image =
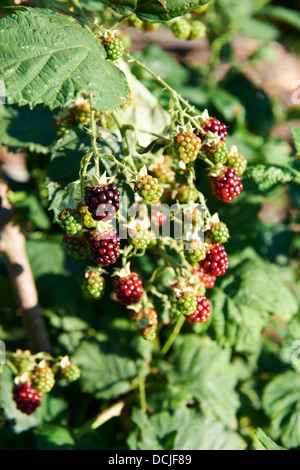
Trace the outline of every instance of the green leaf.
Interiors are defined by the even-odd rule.
[[[267,436],[261,428],[258,428],[255,432],[256,436],[266,449],[267,450],[286,450],[286,449],[278,445],[268,436]]]
[[[78,179],[79,175],[81,160],[90,148],[90,135],[84,130],[78,127],[69,132],[52,147],[51,159],[48,166],[47,175],[50,179],[52,181],[64,187]],[[99,153],[114,155],[116,158],[120,158],[121,152],[120,144],[117,135],[103,129],[99,129],[98,132],[97,146],[99,150]],[[109,170],[113,165],[107,160],[102,159],[105,164],[105,170],[109,176]]]
[[[260,10],[258,14],[269,17],[273,19],[278,20],[287,24],[300,30],[300,12],[294,9],[290,9],[282,6],[269,5]]]
[[[192,11],[207,3],[207,0],[191,0],[187,3],[186,0],[111,0],[113,1],[105,0],[101,0],[102,3],[112,8],[117,13],[123,15],[127,15],[134,12],[142,21],[149,22],[162,22],[170,20],[175,17],[184,15]]]
[[[129,91],[125,76],[121,70],[109,61],[105,60],[106,54],[101,44],[89,30],[74,22],[68,17],[52,12],[46,9],[33,8],[25,8],[0,20],[1,35],[0,44],[0,63],[1,77],[5,84],[8,103],[17,103],[21,105],[28,105],[32,108],[38,104],[42,103],[52,109],[65,105],[70,100],[75,98],[79,92],[93,93],[96,97],[95,105],[99,109],[111,111],[122,103],[122,99],[128,96]]]
[[[254,353],[259,345],[262,331],[272,315],[277,315],[284,321],[288,321],[297,313],[298,309],[296,298],[285,281],[281,268],[271,263],[264,261],[258,256],[244,253],[247,257],[243,259],[243,253],[239,253],[240,259],[236,265],[233,263],[231,269],[227,273],[227,278],[222,281],[219,287],[215,287],[210,298],[213,312],[210,328],[211,333],[221,345],[229,345],[239,352]]]
[[[244,18],[242,22],[241,26],[243,33],[252,38],[260,40],[269,41],[276,40],[280,34],[280,30],[274,26],[265,22],[258,20],[254,18]]]
[[[66,427],[63,427],[56,424],[45,423],[40,426],[36,427],[33,432],[37,444],[38,450],[57,450],[74,444],[74,440],[69,431]]]
[[[283,184],[291,181],[294,179],[294,175],[289,171],[289,169],[273,165],[258,164],[254,166],[249,166],[246,170],[244,177],[252,178],[256,182],[260,191],[265,191],[267,190],[279,183]]]
[[[32,152],[47,153],[49,150],[49,146],[53,143],[56,138],[54,127],[55,121],[53,116],[49,109],[40,105],[36,106],[32,111],[28,106],[19,107],[14,105],[9,106],[0,106],[0,142],[11,150],[16,150],[20,148],[27,148]]]
[[[229,349],[223,349],[215,343],[199,337],[195,335],[187,335],[178,338],[178,345],[172,363],[173,368],[168,375],[168,381],[180,389],[190,393],[190,396],[196,398],[199,402],[202,410],[205,415],[212,416],[225,423],[229,427],[235,428],[236,424],[235,414],[238,406],[238,398],[234,389],[236,381],[234,370],[230,363],[230,353]]]
[[[82,390],[87,393],[91,393],[97,398],[113,398],[128,392],[131,388],[131,383],[137,375],[137,367],[135,362],[113,349],[112,345],[102,342],[97,343],[93,342],[83,341],[79,346],[73,355],[73,360],[81,369],[81,378]]]
[[[296,151],[296,155],[299,156],[300,156],[300,128],[298,128],[292,125],[290,125],[290,129],[293,141]]]
[[[298,448],[300,445],[300,408],[299,404],[300,384],[300,377],[299,373],[292,371],[288,371],[275,377],[265,388],[263,396],[263,408],[271,421],[272,429],[276,437],[280,437],[284,446],[288,448]]]
[[[132,420],[136,425],[140,432],[131,434],[128,440],[128,444],[132,450],[201,450],[241,450],[245,448],[245,442],[234,432],[227,429],[222,423],[218,422],[211,418],[204,417],[194,410],[190,410],[184,406],[172,413],[165,411],[155,414],[149,417],[146,414],[135,408],[132,415]]]

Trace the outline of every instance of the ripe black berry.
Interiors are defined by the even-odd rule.
[[[90,241],[90,246],[91,254],[92,258],[97,262],[95,263],[105,266],[115,263],[120,255],[120,239],[116,230],[112,228],[111,230],[102,234],[98,234],[95,230],[91,233],[89,243]]]
[[[124,277],[119,277],[115,279],[114,291],[118,300],[123,304],[128,305],[137,303],[140,299],[143,293],[143,288],[142,283],[139,277],[136,273],[132,273],[128,276]]]
[[[228,257],[223,245],[216,243],[212,248],[207,251],[205,259],[199,263],[201,267],[206,274],[211,274],[215,276],[219,276],[225,274],[229,266]]]
[[[100,221],[104,219],[107,221],[112,220],[115,214],[119,210],[120,200],[120,193],[115,183],[111,183],[107,185],[106,184],[93,187],[86,187],[85,192],[85,203],[94,220]]]
[[[29,415],[33,413],[40,404],[42,400],[42,395],[34,390],[32,386],[30,381],[27,381],[21,384],[13,386],[13,399],[15,402],[18,409],[23,413]]]
[[[218,199],[228,203],[235,199],[235,198],[239,196],[243,188],[240,178],[236,170],[232,168],[225,167],[218,176],[211,177],[210,179],[212,187],[213,193]]]

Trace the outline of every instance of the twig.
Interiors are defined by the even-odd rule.
[[[14,210],[10,204],[7,197],[7,192],[8,188],[6,183],[0,181],[0,217],[1,221],[0,230],[0,251],[3,252],[8,272],[12,283],[15,290],[19,305],[21,309],[24,326],[26,330],[29,349],[34,353],[40,351],[51,352],[51,346],[40,310],[38,299],[38,295],[30,264],[27,256],[25,244],[26,240],[24,235],[21,231],[19,226],[13,224],[9,219],[13,216]]]

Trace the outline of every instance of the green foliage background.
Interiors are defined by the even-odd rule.
[[[30,222],[27,238],[27,251],[38,290],[40,303],[50,336],[55,355],[70,355],[81,368],[81,380],[68,386],[60,379],[34,415],[27,417],[16,410],[11,395],[13,376],[7,366],[2,373],[1,402],[5,405],[7,424],[0,432],[0,449],[98,449],[213,450],[300,449],[300,397],[299,360],[292,361],[295,341],[300,340],[299,282],[300,260],[299,210],[300,194],[299,178],[300,126],[290,125],[291,138],[289,144],[272,133],[273,125],[300,119],[300,108],[283,106],[247,78],[241,65],[234,61],[231,43],[240,33],[261,41],[261,45],[249,59],[251,65],[277,60],[271,40],[286,44],[295,54],[299,53],[300,13],[279,2],[260,0],[215,0],[204,15],[211,55],[209,64],[190,65],[177,60],[155,43],[132,53],[199,109],[206,109],[229,125],[229,142],[237,145],[248,161],[248,169],[243,178],[244,190],[238,199],[226,207],[213,197],[202,161],[198,165],[199,183],[213,214],[217,211],[229,227],[231,238],[227,248],[231,268],[209,294],[213,313],[206,324],[193,326],[186,324],[169,353],[162,357],[160,350],[173,328],[163,301],[155,305],[163,326],[156,341],[150,344],[138,335],[123,306],[111,300],[112,280],[107,280],[107,295],[98,303],[85,301],[80,289],[86,263],[67,257],[61,245],[61,232],[55,223],[56,213],[68,186],[70,199],[76,192],[81,159],[89,148],[89,135],[81,124],[58,141],[54,125],[58,113],[78,91],[101,92],[95,105],[109,111],[119,106],[128,89],[123,70],[106,61],[100,43],[86,30],[59,14],[49,22],[48,2],[40,2],[41,9],[16,10],[14,18],[5,9],[1,9],[0,63],[1,77],[7,85],[8,104],[0,107],[0,140],[12,153],[25,148],[30,179],[24,183],[7,178],[18,213],[18,223]],[[107,3],[120,15],[135,12],[142,21],[161,23],[161,28],[168,28],[168,20],[188,13],[180,0],[168,1],[168,15],[161,2],[88,0],[74,3],[76,15],[107,15]],[[149,75],[132,63],[129,71],[138,79],[137,102],[146,128],[156,133],[169,122],[166,94]],[[4,261],[0,258],[0,285],[1,337],[9,350],[26,349],[27,341]],[[113,129],[102,134],[98,144],[118,159],[122,159],[122,149]],[[121,415],[93,428],[91,424],[98,414],[121,401],[125,404]],[[144,281],[148,279],[158,263],[154,252],[134,262]],[[29,16],[33,28],[26,40],[33,46],[28,52],[20,46]],[[262,216],[264,207],[285,214],[274,222]],[[145,384],[148,414],[140,409],[141,384]],[[220,62],[229,65],[225,77],[219,82],[215,73]],[[49,81],[54,67],[61,71],[53,77],[52,86],[42,93],[42,81]],[[134,124],[130,109],[120,111],[129,124]],[[64,47],[54,51],[52,33]],[[55,2],[58,8],[68,8],[72,1]],[[42,48],[45,52],[45,60],[35,61]],[[193,1],[189,12],[205,2]],[[7,50],[13,34],[15,49]],[[109,173],[112,167],[107,159],[104,169]],[[159,282],[166,286],[169,279],[165,275]],[[37,42],[34,29],[41,33]]]

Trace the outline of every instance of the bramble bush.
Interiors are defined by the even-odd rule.
[[[162,1],[43,0],[2,7],[0,23],[0,63],[3,103],[0,107],[1,175],[0,188],[0,215],[1,338],[3,350],[0,397],[1,449],[70,450],[275,450],[300,448],[299,415],[300,386],[298,350],[300,342],[299,275],[300,129],[298,100],[286,104],[252,80],[247,71],[278,60],[277,44],[286,44],[297,58],[296,36],[300,28],[300,14],[295,10],[267,0]],[[187,61],[177,51],[205,48],[205,60]],[[252,50],[243,60],[237,58],[235,47],[243,38],[249,38]],[[288,126],[289,142],[274,131],[274,124]],[[164,45],[165,40],[174,45],[172,53]],[[290,96],[298,96],[291,84]]]

